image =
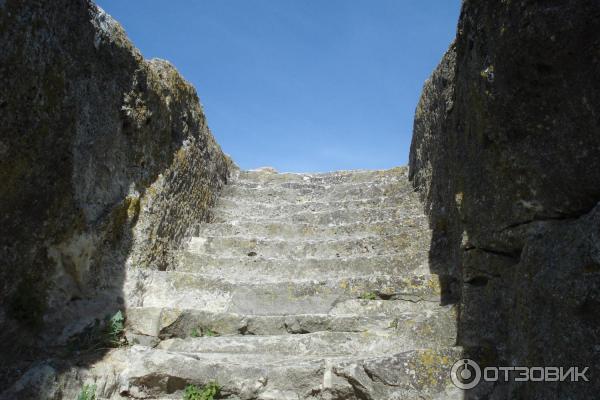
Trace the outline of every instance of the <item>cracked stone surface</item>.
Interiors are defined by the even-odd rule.
[[[430,261],[432,270],[448,277],[443,296],[460,304],[459,343],[477,361],[486,365],[545,366],[589,366],[590,382],[528,382],[512,380],[506,384],[483,385],[467,394],[466,399],[585,399],[598,397],[600,377],[600,243],[598,236],[600,201],[600,143],[598,111],[600,104],[600,63],[597,56],[600,39],[600,2],[572,0],[555,2],[523,1],[467,1],[463,2],[455,41],[424,86],[415,116],[410,158],[410,179],[420,192],[433,229]]]
[[[217,381],[222,387],[223,398],[272,400],[327,399],[431,399],[463,398],[449,381],[449,368],[463,353],[455,346],[455,307],[441,305],[439,278],[429,272],[428,257],[430,233],[417,196],[408,183],[406,167],[385,171],[359,171],[318,174],[279,174],[269,170],[238,171],[221,193],[210,223],[199,223],[194,234],[176,255],[176,263],[165,271],[147,270],[128,279],[126,336],[131,346],[114,350],[93,366],[57,373],[50,364],[42,365],[22,379],[56,381],[52,388],[60,387],[61,395],[75,394],[84,382],[97,384],[99,398],[180,399],[185,385]]]
[[[89,0],[20,1],[2,0],[0,4],[0,166],[0,369],[0,393],[16,381],[34,361],[52,357],[55,342],[122,308],[124,303],[123,284],[130,279],[134,268],[164,269],[171,264],[171,249],[178,248],[189,235],[190,225],[206,219],[234,164],[221,150],[211,133],[195,88],[182,77],[173,65],[164,60],[144,58],[127,37],[120,24]]]

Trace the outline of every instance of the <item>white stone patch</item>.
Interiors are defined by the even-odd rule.
[[[191,252],[199,253],[203,253],[205,251],[207,242],[207,238],[199,237],[191,237],[188,243],[188,250]]]
[[[91,22],[97,29],[95,30],[94,45],[97,50],[100,45],[104,39],[112,37],[116,28],[118,24],[114,19],[101,8],[97,6],[98,11],[95,15]]]

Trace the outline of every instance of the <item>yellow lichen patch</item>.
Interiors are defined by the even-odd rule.
[[[120,242],[127,229],[131,228],[137,221],[140,211],[140,199],[136,196],[127,196],[121,203],[114,207],[106,224],[105,230],[106,234],[105,239],[114,245]]]
[[[127,196],[122,202],[122,203],[114,207],[112,211],[110,220],[111,228],[114,232],[120,231],[123,227],[136,220],[139,214],[140,208],[140,202],[139,197]]]
[[[427,287],[437,294],[441,294],[441,286],[439,280],[440,279],[436,276],[433,277],[427,281]]]
[[[147,188],[145,193],[145,197],[155,197],[157,193],[156,185],[154,184]]]
[[[434,350],[429,349],[417,352],[416,357],[409,362],[410,368],[416,371],[415,378],[416,382],[419,386],[424,387],[432,388],[441,386],[445,386],[446,381],[449,377],[448,372],[451,366],[452,362],[448,356],[439,353]]]
[[[127,216],[130,221],[134,222],[137,218],[139,216],[140,210],[140,201],[139,197],[129,197],[129,195],[126,199],[127,203]]]
[[[428,324],[423,324],[419,327],[418,331],[419,335],[424,337],[431,336],[434,334],[434,330],[432,326]]]
[[[176,162],[179,166],[182,166],[186,164],[187,160],[187,152],[185,148],[184,147],[180,147],[175,154],[175,158]]]

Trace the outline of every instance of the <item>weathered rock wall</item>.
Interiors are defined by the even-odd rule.
[[[410,159],[410,177],[422,196],[433,230],[430,260],[435,271],[444,274],[446,301],[460,301],[459,342],[474,357],[485,364],[545,366],[589,366],[591,383],[513,383],[509,385],[481,386],[466,397],[520,399],[593,398],[600,388],[600,209],[600,31],[600,4],[596,1],[469,1],[464,1],[455,42],[425,85],[416,113]]]
[[[192,224],[207,218],[210,206],[234,165],[221,151],[211,135],[195,91],[167,61],[145,59],[128,40],[118,23],[88,0],[19,1],[0,1],[0,144],[0,322],[3,328],[0,342],[12,351],[0,350],[3,355],[15,354],[15,338],[19,338],[24,347],[61,333],[62,328],[73,323],[84,313],[89,318],[124,303],[121,294],[126,269],[167,269],[173,249],[177,248]]]

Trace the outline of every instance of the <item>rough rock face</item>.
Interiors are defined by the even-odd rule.
[[[171,257],[171,250],[177,248],[192,222],[206,220],[208,209],[233,166],[217,145],[209,131],[195,91],[168,62],[160,60],[146,61],[128,40],[122,28],[108,15],[87,0],[25,1],[0,1],[0,165],[0,280],[1,366],[9,366],[10,357],[27,358],[26,350],[33,343],[61,340],[94,318],[122,306],[125,275],[141,269],[165,269]]]
[[[349,171],[320,174],[278,174],[269,169],[237,173],[223,190],[209,223],[201,223],[168,271],[146,270],[143,279],[130,280],[139,288],[137,295],[127,294],[126,329],[129,346],[110,351],[101,361],[65,368],[58,357],[35,366],[0,399],[73,399],[85,384],[96,384],[98,398],[181,399],[187,384],[203,385],[214,380],[222,387],[222,398],[234,400],[342,400],[389,400],[462,399],[462,393],[450,383],[449,369],[462,353],[456,346],[454,305],[440,305],[438,277],[429,273],[428,260],[430,230],[417,195],[407,178],[407,167],[386,171]]]
[[[600,389],[600,243],[599,239],[600,161],[600,4],[596,1],[464,1],[456,40],[426,84],[416,112],[410,159],[410,177],[423,198],[433,232],[430,256],[434,271],[446,275],[444,296],[450,301],[460,301],[459,343],[467,348],[467,353],[485,364],[544,366],[589,366],[590,383],[512,383],[508,385],[482,386],[466,395],[471,398],[524,399],[593,398]]]

